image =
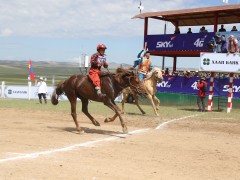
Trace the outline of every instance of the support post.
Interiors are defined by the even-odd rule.
[[[174,56],[173,65],[173,72],[176,71],[177,62],[177,58],[178,57]]]
[[[148,18],[145,18],[144,21],[144,36],[143,49],[144,49],[146,37],[148,33]]]
[[[5,91],[4,93],[5,89],[5,81],[2,81],[1,88],[1,98],[4,98],[5,96]]]
[[[218,20],[218,14],[219,13],[215,12],[214,21],[214,32],[217,32]]]
[[[230,113],[232,108],[232,104],[233,90],[233,78],[234,74],[232,73],[230,73],[229,84],[228,96],[228,100],[227,113]]]
[[[165,66],[165,56],[163,56],[162,59],[162,70],[164,70]],[[165,20],[164,31],[164,36],[166,33],[166,22]]]
[[[214,79],[215,73],[213,72],[211,72],[210,82],[209,91],[208,106],[208,112],[211,112],[212,111],[213,101],[214,87]]]
[[[28,83],[28,100],[32,99],[31,98],[31,84],[32,84],[30,80]]]

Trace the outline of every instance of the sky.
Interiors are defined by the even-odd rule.
[[[19,60],[46,61],[79,62],[79,57],[82,54],[90,55],[96,52],[96,48],[97,44],[102,43],[106,44],[107,48],[106,52],[107,56],[107,61],[111,62],[132,64],[138,53],[143,48],[143,25],[144,21],[141,19],[130,19],[139,13],[138,4],[139,6],[139,0],[20,0],[0,0],[0,60]],[[222,0],[142,0],[142,4],[144,8],[143,12],[174,10],[203,7],[225,5]],[[158,21],[156,26],[156,20],[149,20],[149,34],[159,34],[163,33],[164,25],[164,21]],[[194,58],[179,58],[177,64],[178,67],[193,68],[197,68],[198,64],[198,59]],[[162,62],[162,57],[151,56],[154,66],[161,66]],[[169,23],[167,23],[167,33],[173,33],[174,27]],[[172,65],[172,58],[167,58],[165,65],[171,67]],[[229,0],[229,4],[235,4],[240,3],[240,0]],[[187,28],[180,29],[187,32]],[[236,28],[240,29],[240,25]],[[196,29],[192,28],[193,32]]]

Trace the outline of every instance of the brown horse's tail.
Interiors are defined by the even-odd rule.
[[[57,85],[57,86],[54,90],[51,97],[51,101],[53,105],[57,105],[59,101],[58,102],[58,97],[65,92],[63,91],[64,83],[66,81],[60,81]]]

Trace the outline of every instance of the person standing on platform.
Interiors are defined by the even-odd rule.
[[[226,32],[226,28],[225,30],[223,23],[221,26],[221,27],[218,32]]]

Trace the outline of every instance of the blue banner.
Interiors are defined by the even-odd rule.
[[[201,51],[205,51],[209,50],[208,45],[209,41],[215,36],[214,32],[210,33],[202,33],[182,34],[177,34],[157,35],[147,35],[145,39],[145,42],[147,42],[147,48],[151,51],[192,51],[196,50]]]
[[[158,83],[157,86],[157,91],[163,92],[178,93],[189,94],[193,94],[197,95],[198,93],[197,84],[197,80],[201,79],[198,77],[193,77],[189,78],[182,76],[164,76],[164,79],[162,83]],[[226,97],[228,96],[229,82],[229,78],[215,78],[214,81],[214,96],[222,96]],[[234,79],[233,92],[233,97],[236,98],[240,98],[240,79]],[[209,79],[207,79],[208,86],[208,90],[209,90]],[[207,93],[208,96],[208,91]]]

